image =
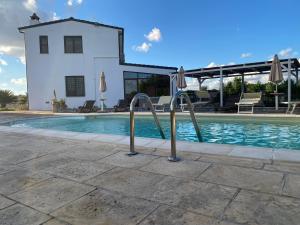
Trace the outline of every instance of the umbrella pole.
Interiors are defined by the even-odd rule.
[[[277,90],[278,86],[277,88],[277,84],[276,82],[275,94],[276,92],[275,99],[275,110],[278,110],[278,99]]]

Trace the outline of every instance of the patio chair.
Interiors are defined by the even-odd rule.
[[[114,106],[114,111],[117,112],[125,112],[129,111],[129,104],[131,104],[127,101],[129,100],[119,99],[117,105]]]
[[[204,105],[210,103],[210,99],[211,99],[210,95],[208,91],[195,91],[195,94],[198,99],[198,101],[192,103],[193,107],[194,107],[198,105]]]
[[[165,111],[165,107],[170,105],[171,99],[172,101],[172,96],[160,96],[158,102],[154,104],[153,104],[155,111],[160,112],[158,111],[163,112]]]
[[[296,107],[300,105],[300,100],[296,101],[291,101],[290,104],[287,102],[282,102],[280,103],[288,105],[287,108],[286,114],[293,114],[296,108]]]
[[[84,105],[79,107],[79,112],[82,113],[88,113],[93,111],[95,102],[94,100],[89,100],[85,101]]]
[[[255,105],[260,103],[261,102],[262,94],[261,92],[256,92],[254,93],[242,93],[240,97],[240,99],[238,103],[236,103],[234,104],[238,106],[238,115],[240,112],[240,107],[242,106],[251,107],[251,111],[243,111],[243,113],[249,113],[249,112],[253,114]]]

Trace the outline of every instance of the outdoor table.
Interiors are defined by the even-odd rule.
[[[275,109],[278,110],[278,96],[283,95],[285,94],[283,93],[273,92],[275,93],[270,93],[270,94],[275,96]]]

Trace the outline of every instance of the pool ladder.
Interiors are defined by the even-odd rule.
[[[180,160],[176,155],[176,124],[175,107],[177,103],[177,99],[180,97],[185,99],[187,104],[196,134],[199,142],[202,142],[202,138],[199,127],[196,120],[192,104],[189,97],[186,92],[179,90],[181,91],[177,91],[175,95],[172,99],[170,105],[170,111],[171,133],[171,153],[169,157],[168,156],[168,160],[172,162],[176,162]],[[137,93],[133,98],[130,105],[130,153],[127,154],[130,156],[138,154],[135,150],[134,145],[134,133],[135,129],[134,116],[134,107],[138,99],[142,98],[146,100],[148,103],[158,129],[162,138],[165,139],[165,136],[162,129],[151,101],[148,95],[147,95],[143,93]]]

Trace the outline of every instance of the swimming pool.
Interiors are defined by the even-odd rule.
[[[196,118],[200,127],[204,142],[213,143],[252,146],[300,150],[300,122],[299,118],[281,118],[227,117],[205,117],[201,116]],[[125,135],[129,136],[129,116],[121,115],[102,115],[100,116],[72,116],[56,117],[38,118],[16,121],[12,123],[5,124],[14,127],[20,127],[39,128],[66,131],[71,131],[91,133]],[[136,116],[136,124],[135,133],[137,137],[161,138],[157,129],[151,116]],[[192,123],[189,117],[185,116],[177,116],[177,140],[192,141],[197,143],[197,137]],[[170,139],[170,124],[168,116],[158,116],[167,139]]]

